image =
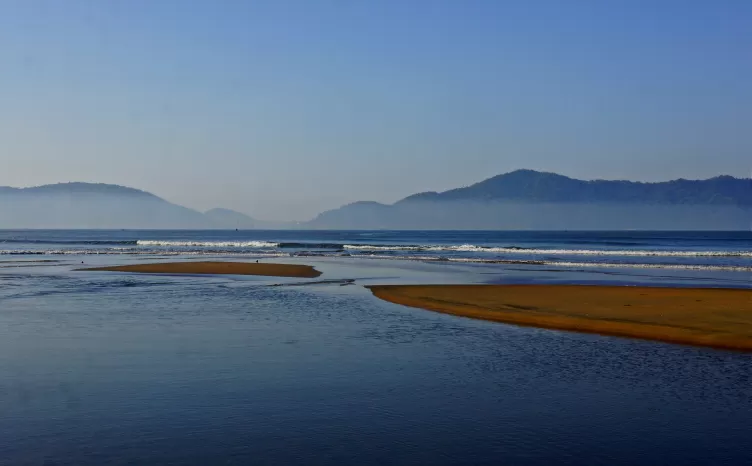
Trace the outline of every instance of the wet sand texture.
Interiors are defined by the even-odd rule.
[[[656,340],[676,343],[752,351],[752,289],[667,288],[617,286],[553,285],[396,285],[368,287],[376,297],[395,303],[454,315],[520,325]]]
[[[173,263],[157,263],[81,269],[83,271],[102,271],[165,274],[218,274],[249,275],[304,278],[314,278],[320,276],[321,272],[310,266],[285,264],[265,263],[225,262],[177,262]]]

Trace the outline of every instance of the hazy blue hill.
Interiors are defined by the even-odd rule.
[[[158,200],[162,199],[148,192],[128,187],[117,185],[98,183],[70,182],[68,183],[60,183],[27,188],[19,188],[14,190],[18,193],[29,194],[69,195],[117,196]]]
[[[426,201],[487,200],[507,200],[537,202],[630,202],[660,204],[717,204],[752,205],[752,181],[748,179],[740,179],[729,176],[721,176],[705,180],[678,180],[652,183],[598,180],[589,181],[579,180],[556,174],[529,170],[518,170],[509,173],[496,176],[467,187],[455,189],[441,193],[424,193],[408,197],[400,202]]]
[[[375,229],[679,229],[736,230],[749,228],[752,209],[752,180],[723,176],[702,180],[677,180],[653,183],[599,180],[585,181],[556,174],[529,170],[518,170],[490,178],[472,185],[443,192],[425,192],[409,196],[392,205],[364,202],[358,202],[323,213],[306,225],[312,228]]]
[[[7,229],[34,228],[47,228],[160,229],[221,229],[294,228],[296,224],[289,222],[263,222],[236,211],[220,208],[212,209],[204,213],[169,202],[151,193],[128,187],[110,184],[71,182],[24,188],[0,187],[0,228]]]
[[[105,184],[81,183],[77,182],[48,185],[29,188],[0,188],[0,228],[205,228],[211,225],[202,213],[168,202],[148,192],[121,186]]]
[[[391,206],[371,201],[359,201],[342,207],[321,213],[313,220],[303,225],[304,227],[317,228],[350,229],[383,229],[388,228],[391,223],[391,216],[392,210]]]
[[[441,199],[441,194],[437,192],[422,192],[424,193],[419,193],[411,195],[397,202],[396,204],[409,202],[424,201],[433,201]]]
[[[216,208],[208,211],[204,214],[213,225],[218,228],[225,228],[230,229],[234,228],[241,229],[250,229],[257,228],[259,222],[251,217],[242,213],[233,210],[221,208]]]
[[[211,224],[210,228],[225,229],[264,229],[269,230],[292,229],[299,228],[301,222],[289,221],[277,221],[259,220],[242,213],[230,209],[220,208],[216,208],[203,213]]]
[[[148,192],[118,185],[83,183],[65,183],[28,188],[0,187],[0,228],[127,228],[246,229],[317,228],[340,229],[668,229],[745,230],[750,228],[752,215],[752,180],[721,176],[705,180],[677,180],[658,183],[595,180],[583,181],[551,173],[519,170],[490,178],[470,186],[442,192],[428,192],[412,195],[392,205],[375,202],[357,202],[322,213],[310,222],[264,222],[228,209],[213,209],[204,213],[171,203]]]

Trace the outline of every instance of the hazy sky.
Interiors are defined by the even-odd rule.
[[[662,180],[680,177],[703,178],[723,173],[748,177],[752,158],[752,1],[715,0],[469,1],[410,0],[334,1],[0,0],[0,185],[24,186],[63,181],[94,181],[134,186],[194,208],[228,207],[267,219],[305,219],[320,211],[359,199],[391,202],[414,192],[454,188],[518,168],[540,169],[583,178]]]

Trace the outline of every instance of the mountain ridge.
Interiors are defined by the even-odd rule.
[[[231,209],[221,208],[214,208],[204,212],[204,215],[219,226],[223,225],[229,228],[253,229],[258,227],[258,220],[240,212]]]
[[[748,229],[752,205],[752,179],[722,175],[702,180],[680,179],[656,182],[644,182],[624,180],[581,180],[554,173],[521,169],[491,177],[474,184],[441,192],[428,191],[411,195],[390,204],[361,201],[323,212],[306,224],[312,228],[349,229],[354,228],[377,229],[486,229],[526,228],[535,229],[576,229],[581,226],[590,229],[672,229],[700,229],[709,225],[720,228]]]
[[[61,182],[59,183],[48,184],[29,187],[23,187],[19,188],[7,186],[0,186],[0,194],[5,193],[32,193],[36,194],[41,193],[84,194],[116,194],[149,197],[165,200],[152,193],[135,188],[120,185],[103,183],[79,182]]]
[[[492,199],[521,200],[544,202],[612,202],[720,203],[752,205],[752,186],[749,179],[722,175],[702,180],[689,180],[681,178],[673,180],[656,182],[647,182],[623,180],[581,180],[554,173],[525,169],[521,169],[491,177],[469,186],[451,189],[443,192],[429,192],[414,194],[396,202],[395,204],[420,200]],[[683,193],[685,198],[678,197]]]
[[[66,182],[24,188],[0,187],[0,228],[121,228],[170,229],[174,228],[205,229],[253,228],[255,220],[243,214],[225,209],[213,209],[206,214],[168,201],[152,193],[138,189],[114,184],[79,182]],[[228,219],[229,212],[235,213],[232,220]],[[225,213],[224,217],[216,212]]]
[[[525,228],[534,229],[609,229],[694,229],[713,228],[749,229],[752,209],[752,179],[721,175],[703,180],[680,179],[657,182],[618,180],[581,180],[554,173],[521,169],[491,177],[471,185],[439,192],[428,191],[407,196],[392,204],[369,201],[357,201],[321,213],[308,222],[263,222],[231,209],[217,208],[202,212],[170,202],[150,192],[115,184],[76,182],[59,183],[24,188],[0,187],[0,228],[167,228],[256,229],[260,228],[365,229],[489,229]]]

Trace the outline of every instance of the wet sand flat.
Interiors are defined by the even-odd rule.
[[[752,289],[666,288],[615,286],[550,285],[386,285],[368,287],[376,297],[398,304],[460,316],[520,325],[656,340],[676,343],[752,351]]]
[[[215,275],[224,274],[308,278],[314,278],[320,276],[321,272],[310,266],[302,265],[267,263],[223,262],[175,262],[171,263],[136,264],[132,265],[78,269],[82,271],[102,271],[165,274],[210,274]]]

